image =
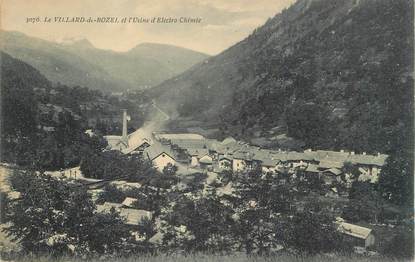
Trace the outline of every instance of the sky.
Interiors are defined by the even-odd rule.
[[[1,0],[1,29],[6,30],[19,31],[28,35],[59,42],[74,39],[86,38],[97,48],[119,51],[126,51],[143,42],[164,43],[183,47],[213,55],[217,54],[248,36],[254,29],[260,26],[268,19],[291,5],[296,0],[59,0]],[[180,19],[180,17],[200,18],[202,22],[196,23],[171,23],[121,23],[121,18],[139,17],[144,18],[163,17]],[[66,17],[80,17],[96,19],[98,17],[118,17],[119,23],[54,23],[54,18],[59,16]],[[53,20],[49,23],[43,22],[45,17],[49,17]],[[36,22],[35,18],[39,18],[41,22]],[[33,19],[28,21],[28,17]]]

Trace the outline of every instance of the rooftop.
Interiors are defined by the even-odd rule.
[[[209,151],[208,149],[203,149],[203,148],[201,149],[188,149],[187,151],[189,155],[194,156],[198,156],[196,157],[200,158],[204,156],[208,155]]]
[[[342,172],[342,171],[336,168],[331,168],[322,172],[329,172],[337,176],[343,173]]]
[[[309,164],[306,169],[305,171],[308,172],[315,173],[319,173],[320,171],[318,169],[318,165],[313,164]]]
[[[232,143],[237,143],[237,140],[232,137],[228,137],[224,139],[221,143],[222,145],[226,145]]]
[[[145,210],[132,209],[130,208],[128,209],[124,208],[120,208],[119,210],[121,216],[126,218],[126,224],[131,225],[138,225],[144,218],[151,219],[152,217],[152,212]]]
[[[198,140],[192,139],[173,139],[171,140],[170,140],[172,145],[176,145],[184,149],[196,149],[194,148],[200,149],[202,148],[207,149],[210,147],[209,143],[210,142],[204,139],[196,139]]]
[[[203,140],[205,139],[202,135],[193,133],[180,133],[176,134],[170,133],[159,133],[155,135],[158,139],[175,140],[173,139],[178,140],[180,139],[185,140]]]
[[[200,163],[205,164],[212,164],[212,158],[210,156],[206,155],[202,157],[199,161]]]
[[[340,222],[338,227],[338,231],[345,234],[358,238],[363,239],[367,239],[367,238],[370,234],[372,231],[372,229],[367,228],[360,226],[344,222]]]
[[[175,159],[175,157],[173,153],[170,149],[169,146],[162,145],[158,143],[155,143],[145,149],[144,151],[148,156],[151,161],[163,153],[167,154],[168,155],[172,158]]]
[[[133,208],[131,207],[133,207],[134,203],[138,201],[136,198],[126,197],[124,201],[122,202],[122,206],[127,207]]]
[[[324,159],[320,161],[319,166],[320,169],[324,169],[337,168],[342,168],[344,163],[344,162],[337,161],[333,161],[326,159]]]
[[[146,210],[142,210],[129,208],[122,208],[122,204],[107,202],[102,205],[97,205],[97,212],[104,213],[108,213],[113,208],[121,214],[119,215],[123,217],[126,219],[125,223],[129,225],[138,225],[141,220],[145,218],[151,219],[152,217],[152,212]]]

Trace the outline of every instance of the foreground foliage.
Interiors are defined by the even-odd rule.
[[[58,253],[65,253],[70,251],[76,254],[101,253],[111,253],[119,249],[125,244],[124,240],[129,237],[129,232],[125,227],[122,219],[115,211],[108,214],[95,213],[96,208],[85,187],[76,183],[70,183],[42,174],[31,173],[24,175],[26,184],[18,189],[21,194],[20,198],[10,202],[6,219],[13,223],[5,229],[7,233],[22,245],[25,251],[37,253],[49,252]]]
[[[305,261],[314,262],[344,262],[348,261],[365,262],[393,262],[404,261],[406,260],[393,259],[385,257],[372,257],[353,255],[334,254],[326,255],[317,255],[309,256],[284,254],[276,255],[271,257],[255,256],[249,256],[237,254],[233,255],[213,255],[195,254],[187,255],[162,254],[154,256],[140,256],[122,257],[106,259],[104,258],[94,258],[86,260],[91,262],[100,261],[129,262],[157,262],[161,261],[168,262],[192,262],[196,261],[205,262],[278,262],[301,262]],[[25,262],[72,262],[79,261],[78,259],[67,257],[62,257],[58,258],[49,256],[26,256],[24,257],[20,257],[18,261]]]

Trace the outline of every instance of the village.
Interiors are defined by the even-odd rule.
[[[220,141],[213,139],[208,139],[199,134],[191,133],[184,133],[150,132],[144,133],[139,129],[127,136],[127,128],[128,116],[124,110],[123,117],[123,136],[106,136],[110,150],[118,150],[126,154],[140,154],[149,159],[160,172],[169,164],[179,167],[179,173],[191,169],[195,171],[216,172],[227,170],[234,172],[240,172],[260,168],[264,173],[273,172],[287,172],[293,175],[295,170],[299,169],[307,173],[322,177],[326,184],[331,184],[336,181],[341,183],[343,175],[346,186],[350,186],[354,179],[374,183],[378,182],[379,175],[388,155],[379,153],[375,155],[371,155],[364,152],[360,153],[341,151],[316,150],[308,149],[302,152],[275,150],[263,149],[257,146],[253,146],[230,137]],[[357,167],[360,174],[356,177],[344,170],[344,165],[351,165]]]
[[[388,156],[384,154],[369,155],[364,152],[360,153],[341,151],[313,150],[309,149],[301,152],[265,149],[242,142],[230,137],[221,141],[206,138],[200,134],[192,133],[173,133],[160,131],[144,132],[140,129],[127,135],[128,114],[124,110],[123,117],[123,131],[122,136],[105,136],[108,143],[108,150],[116,150],[128,155],[138,155],[152,162],[155,168],[161,173],[167,167],[176,166],[178,177],[185,177],[197,173],[207,175],[203,191],[211,185],[216,183],[222,172],[241,173],[258,170],[264,174],[270,174],[275,175],[283,173],[287,175],[284,179],[278,179],[285,183],[296,177],[300,172],[307,177],[315,177],[322,180],[324,184],[329,190],[325,197],[333,198],[334,203],[339,199],[347,197],[347,191],[355,180],[374,184],[378,182],[380,172]],[[336,223],[338,227],[338,231],[350,237],[356,244],[355,252],[368,253],[367,249],[375,245],[375,236],[372,229],[346,222],[337,211]],[[107,202],[97,206],[100,212],[109,212],[113,207],[127,218],[127,224],[136,225],[143,219],[152,219],[153,212],[141,209],[136,209],[134,204],[141,201],[128,196],[120,203]],[[124,181],[115,181],[110,183],[121,190],[126,191],[141,187],[141,184]],[[233,195],[233,184],[229,182],[216,189],[219,195]],[[154,244],[161,244],[162,233],[158,232],[149,241]],[[96,198],[104,189],[92,190]],[[156,219],[156,224],[161,225],[160,219]],[[186,187],[183,183],[179,183],[182,189]],[[335,208],[330,208],[336,213]],[[134,232],[138,237],[138,233]]]

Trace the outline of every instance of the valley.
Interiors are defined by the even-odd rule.
[[[414,161],[413,0],[297,0],[279,11],[244,37],[214,56],[159,41],[169,39],[173,44],[191,34],[191,41],[199,41],[208,35],[211,41],[204,45],[216,45],[261,19],[268,3],[247,3],[238,7],[227,2],[193,3],[175,18],[176,6],[172,3],[139,6],[153,12],[158,28],[139,28],[139,33],[151,35],[156,42],[140,42],[125,52],[97,48],[86,38],[68,37],[55,42],[13,31],[2,31],[1,59],[0,208],[0,254],[2,261],[142,261],[261,261],[408,261],[414,258]],[[145,26],[146,22],[135,12],[139,9],[134,1],[126,1],[117,7],[127,7],[131,24],[122,29],[137,33],[135,26]],[[85,33],[91,40],[115,38],[107,27],[101,31]],[[117,15],[98,14],[102,27],[118,24]],[[82,15],[56,16],[69,26]],[[28,18],[28,24],[36,25],[36,18]],[[158,13],[166,8],[170,14]],[[201,26],[196,34],[193,26]]]

